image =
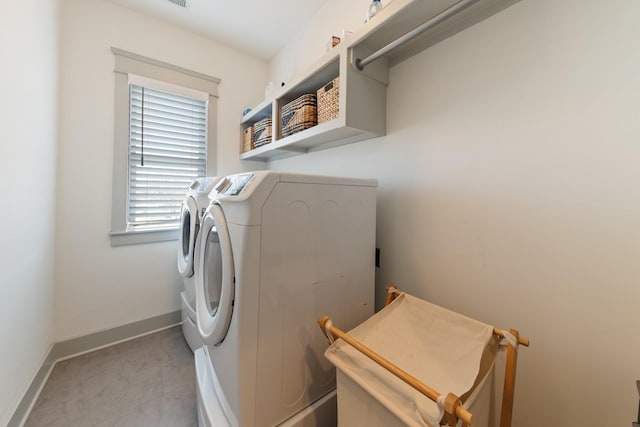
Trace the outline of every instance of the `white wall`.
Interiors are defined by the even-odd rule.
[[[343,30],[353,31],[364,23],[368,6],[370,0],[350,0],[340,1],[328,0],[305,26],[305,30],[293,36],[285,48],[279,51],[270,62],[270,79],[279,87],[281,82],[287,82],[305,72],[306,67],[326,52],[327,42],[332,35],[341,37]],[[383,5],[387,4],[389,0],[384,0]]]
[[[628,426],[636,415],[638,400],[635,382],[640,376],[638,328],[640,324],[640,258],[640,166],[640,101],[639,3],[634,1],[524,0],[505,11],[392,68],[388,90],[386,137],[271,163],[273,169],[376,177],[380,180],[377,243],[383,254],[376,285],[380,299],[382,287],[392,282],[419,296],[503,328],[516,327],[532,341],[532,348],[520,350],[513,426]],[[273,60],[270,78],[276,81],[288,71],[282,64],[305,55],[294,41]],[[313,34],[331,33],[333,24],[315,22],[306,29]],[[340,7],[343,1],[331,0],[323,10]]]
[[[55,215],[57,116],[58,39],[57,0],[27,0],[5,4],[0,15],[0,95],[0,197],[2,209],[0,230],[0,425],[6,425],[52,344],[54,247]]]
[[[55,337],[58,341],[152,317],[179,309],[179,294],[182,284],[176,265],[177,241],[122,247],[111,247],[108,234],[110,229],[113,140],[114,58],[110,50],[112,46],[221,78],[217,137],[218,141],[217,172],[222,174],[240,171],[252,167],[252,163],[239,163],[239,122],[242,110],[260,101],[267,81],[267,63],[165,23],[103,0],[64,0],[62,4],[61,49],[61,91],[60,154],[58,199],[56,285],[56,316]]]

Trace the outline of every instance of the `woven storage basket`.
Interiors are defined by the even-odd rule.
[[[337,77],[331,81],[317,91],[317,101],[318,105],[317,112],[317,120],[318,124],[331,120],[338,117],[339,109],[339,77]]]
[[[263,145],[267,144],[271,142],[272,130],[272,120],[269,116],[255,123],[253,127],[253,145],[255,149]]]
[[[317,124],[317,115],[316,94],[305,94],[283,106],[281,110],[281,131],[282,137],[288,136],[314,126]]]
[[[243,138],[242,151],[243,153],[251,150],[254,148],[253,143],[253,126],[249,126],[243,130]]]

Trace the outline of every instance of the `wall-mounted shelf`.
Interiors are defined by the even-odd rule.
[[[242,118],[241,124],[243,128],[251,126],[263,118],[271,116],[272,120],[272,138],[270,143],[241,154],[240,159],[264,160],[268,161],[305,153],[384,135],[385,131],[386,87],[386,78],[378,79],[370,72],[362,73],[349,66],[349,49],[338,47],[325,54],[312,68],[312,71],[276,92],[273,99],[260,104]],[[339,76],[339,88],[338,117],[286,137],[282,137],[280,111],[284,105],[304,94],[314,93]],[[384,75],[386,77],[386,64]]]
[[[391,51],[370,64],[362,71],[357,70],[353,64],[356,58],[362,58],[383,47],[457,3],[460,0],[393,0],[377,15],[317,61],[308,71],[286,87],[278,89],[272,99],[263,101],[242,119],[241,124],[243,129],[266,117],[271,117],[273,125],[271,143],[240,154],[240,158],[268,161],[337,146],[384,135],[386,131],[386,87],[388,83],[388,68],[481,21],[520,0],[478,0],[459,13]],[[306,93],[313,93],[339,75],[339,112],[337,118],[286,137],[281,137],[280,110],[283,105]]]

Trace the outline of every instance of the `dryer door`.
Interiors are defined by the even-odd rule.
[[[180,221],[180,241],[177,258],[178,264],[178,271],[184,277],[191,277],[194,273],[194,254],[196,238],[200,224],[199,214],[196,202],[193,197],[187,197],[183,203],[181,208]]]
[[[218,345],[225,337],[231,320],[235,290],[234,279],[234,265],[229,234],[224,214],[220,206],[214,203],[207,210],[202,222],[201,235],[199,240],[198,263],[196,278],[196,305],[198,330],[206,345]]]

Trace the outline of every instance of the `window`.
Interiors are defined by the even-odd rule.
[[[206,175],[206,117],[207,101],[154,89],[148,86],[130,84],[130,114],[127,228],[133,230],[174,229],[179,227],[180,209],[185,190],[195,178]]]
[[[114,157],[112,220],[111,240],[112,246],[178,239],[180,208],[186,188],[196,177],[216,174],[211,166],[216,163],[211,154],[215,152],[215,116],[218,79],[113,48],[116,59],[116,71]]]

